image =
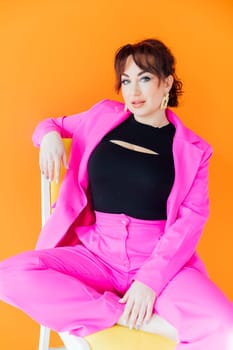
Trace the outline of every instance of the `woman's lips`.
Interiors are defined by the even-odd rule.
[[[145,102],[144,100],[139,100],[141,101],[132,101],[131,103],[134,109],[135,108],[139,108],[143,106]]]

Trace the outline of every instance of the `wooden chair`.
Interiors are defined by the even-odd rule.
[[[177,334],[175,329],[164,320],[158,316],[154,316],[150,324],[145,331],[139,330],[131,330],[125,326],[116,325],[110,328],[85,337],[89,344],[92,350],[127,350],[131,349],[136,350],[143,350],[141,349],[153,350],[157,349],[162,350],[174,350],[177,342]],[[54,182],[50,182],[43,176],[41,176],[41,195],[42,217],[42,225],[44,225],[51,213],[53,203],[57,197],[61,181],[58,185]],[[43,326],[40,326],[39,350],[66,350],[66,347],[54,348],[49,348],[50,338],[50,329]],[[70,150],[71,140],[66,138],[64,142],[68,156]],[[75,341],[72,340],[72,349],[76,350]],[[160,334],[154,334],[155,330]],[[62,179],[64,175],[64,170],[61,177]],[[77,349],[81,349],[80,348],[77,344]],[[70,339],[75,338],[71,336]]]

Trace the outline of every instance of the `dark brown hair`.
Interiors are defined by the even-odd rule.
[[[154,74],[158,77],[160,81],[167,77],[167,76],[172,75],[174,79],[173,85],[169,93],[169,99],[168,106],[174,107],[178,106],[178,97],[183,93],[182,88],[183,84],[177,77],[175,71],[175,59],[169,48],[164,45],[160,40],[152,39],[147,39],[134,44],[128,44],[123,46],[116,52],[114,65],[116,74],[116,91],[119,92],[121,85],[121,76],[124,71],[127,58],[132,55],[134,62],[143,70]]]

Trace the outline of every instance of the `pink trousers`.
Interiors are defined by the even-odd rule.
[[[84,336],[114,325],[122,314],[125,305],[119,304],[119,298],[126,292],[139,268],[150,255],[164,229],[165,221],[149,221],[132,218],[123,214],[108,214],[96,212],[96,221],[95,225],[78,228],[78,234],[82,244],[71,247],[61,247],[43,250],[25,252],[0,263],[0,299],[19,308],[29,315],[38,322],[56,331],[68,331],[73,335]],[[179,343],[176,350],[228,350],[233,349],[233,308],[232,304],[207,276],[204,272],[190,265],[184,267],[169,283],[157,298],[153,310],[176,328],[179,335]]]

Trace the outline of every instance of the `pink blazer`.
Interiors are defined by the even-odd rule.
[[[165,231],[150,257],[139,270],[135,278],[146,284],[156,291],[157,296],[166,285],[183,266],[188,265],[206,271],[196,253],[196,247],[209,213],[208,184],[208,162],[212,152],[211,147],[202,139],[185,127],[173,111],[166,109],[167,118],[176,128],[173,145],[173,152],[175,168],[175,180],[167,202],[167,219]],[[107,100],[103,100],[87,111],[71,116],[44,120],[37,126],[33,135],[33,141],[35,146],[39,147],[42,138],[48,131],[58,131],[63,138],[72,138],[72,144],[69,163],[69,167],[62,184],[54,212],[49,219],[42,230],[37,243],[37,249],[49,248],[64,245],[72,245],[78,243],[78,237],[74,233],[73,226],[86,225],[93,223],[95,219],[89,205],[87,162],[92,151],[106,133],[122,122],[129,116],[129,112],[124,112],[123,105],[119,102]]]

